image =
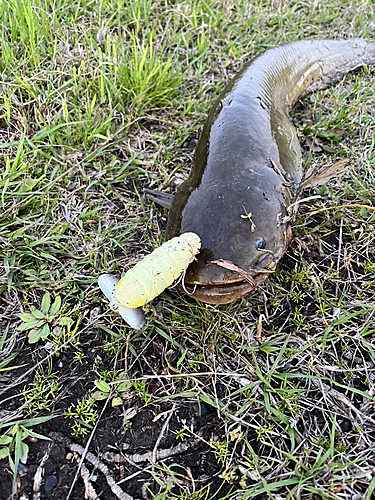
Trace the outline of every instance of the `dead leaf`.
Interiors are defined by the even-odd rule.
[[[263,339],[262,334],[262,321],[259,321],[258,325],[257,325],[256,340],[260,343],[261,343]]]
[[[356,166],[355,162],[351,159],[345,158],[334,162],[330,165],[326,165],[321,168],[317,171],[308,171],[305,175],[303,179],[300,184],[299,191],[301,191],[307,188],[314,187],[325,184],[334,178],[339,177],[348,171]]]
[[[256,287],[256,283],[250,274],[245,271],[237,266],[232,262],[227,260],[219,259],[220,260],[212,261],[207,262],[210,264],[215,264],[226,269],[236,272],[253,286]]]

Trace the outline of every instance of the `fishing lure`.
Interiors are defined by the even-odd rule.
[[[116,287],[120,280],[114,276],[109,274],[104,274],[98,277],[98,283],[101,290],[109,301],[109,305],[112,310],[119,313],[122,317],[131,327],[135,329],[139,329],[143,327],[145,323],[145,319],[144,314],[141,308],[129,308],[125,307],[119,303],[116,299],[115,294]]]
[[[161,293],[164,289],[168,287],[185,271],[189,264],[193,261],[201,246],[201,241],[198,235],[189,231],[168,241],[155,250],[138,263],[124,275],[116,286],[115,295],[117,303],[126,308],[133,309],[145,305]]]

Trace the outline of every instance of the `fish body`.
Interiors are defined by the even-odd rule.
[[[288,210],[303,179],[302,154],[296,131],[288,116],[290,109],[301,96],[339,80],[347,73],[364,64],[368,65],[375,62],[375,41],[359,39],[345,41],[325,40],[300,41],[270,49],[249,63],[226,87],[210,111],[197,146],[190,175],[180,187],[174,197],[169,215],[166,234],[166,240],[186,232],[195,232],[201,239],[201,251],[196,261],[191,264],[186,273],[185,286],[196,299],[215,304],[231,302],[253,291],[273,270],[287,248],[291,237]],[[250,279],[244,279],[243,274],[211,262],[213,261],[228,262],[247,273]]]

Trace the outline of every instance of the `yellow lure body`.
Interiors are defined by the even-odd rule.
[[[198,235],[194,233],[189,232],[173,238],[156,249],[139,262],[122,277],[117,285],[115,292],[116,299],[122,306],[130,308],[136,308],[144,305],[152,300],[168,287],[185,271],[189,264],[193,261],[201,246],[201,241]]]

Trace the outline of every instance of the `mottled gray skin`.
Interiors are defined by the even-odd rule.
[[[191,231],[198,234],[202,241],[202,249],[197,261],[189,267],[185,281],[187,288],[193,291],[193,285],[197,285],[193,297],[209,303],[225,303],[233,301],[254,290],[254,285],[247,282],[236,273],[206,262],[219,259],[230,261],[253,276],[255,282],[259,283],[267,277],[265,270],[272,271],[288,246],[291,232],[287,222],[282,220],[287,216],[287,209],[302,178],[301,150],[296,131],[288,116],[288,111],[301,96],[339,80],[348,72],[364,64],[375,63],[375,41],[357,39],[345,41],[322,40],[300,41],[269,50],[252,61],[228,84],[211,110],[198,143],[191,172],[188,179],[181,185],[174,198],[168,221],[166,239]]]

